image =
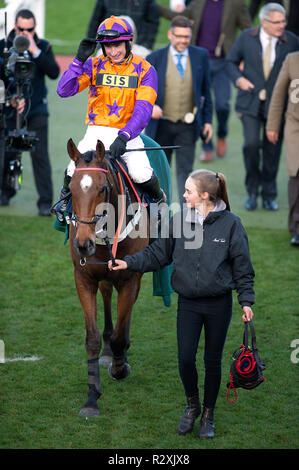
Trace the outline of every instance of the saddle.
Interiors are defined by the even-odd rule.
[[[130,220],[120,235],[119,241],[122,241],[134,228],[138,223],[141,217],[143,208],[147,208],[152,226],[150,228],[150,233],[155,235],[151,237],[151,243],[158,235],[159,221],[159,213],[156,204],[151,204],[153,202],[147,193],[143,191],[141,187],[130,178],[127,165],[124,160],[120,161],[117,159],[110,159],[109,154],[105,156],[108,164],[113,173],[119,176],[125,197],[127,214],[130,216]],[[56,219],[54,223],[54,228],[58,230],[66,233],[65,244],[68,239],[68,227],[71,222],[73,210],[72,203],[72,197],[70,196],[64,213],[65,219],[65,223],[60,222]],[[105,223],[105,219],[103,219],[95,226],[96,238],[96,244],[105,244],[104,239],[106,235],[104,228]],[[136,198],[138,206],[137,211],[131,212],[127,209],[131,206],[132,202],[129,190],[131,188]]]

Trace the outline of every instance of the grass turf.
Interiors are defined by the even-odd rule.
[[[84,345],[85,332],[83,316],[75,290],[68,246],[63,246],[63,235],[52,228],[53,220],[37,217],[36,194],[28,152],[23,155],[24,171],[22,188],[8,208],[0,207],[0,242],[1,256],[0,275],[2,282],[0,309],[0,337],[5,343],[6,358],[37,356],[40,360],[33,362],[7,362],[0,365],[0,449],[294,449],[299,446],[296,419],[298,397],[297,390],[297,365],[291,362],[291,341],[298,337],[298,271],[299,251],[289,245],[290,236],[287,231],[287,178],[283,153],[278,179],[280,210],[276,213],[268,213],[260,209],[250,214],[243,209],[245,197],[241,126],[232,110],[230,121],[229,150],[227,157],[210,162],[207,167],[224,173],[227,177],[232,210],[240,216],[248,232],[252,258],[256,274],[255,326],[260,354],[266,360],[265,383],[253,391],[238,390],[238,401],[232,405],[226,401],[226,384],[232,352],[242,341],[241,311],[236,302],[223,357],[223,380],[215,412],[216,438],[212,441],[197,441],[197,427],[192,434],[183,437],[176,434],[176,425],[185,406],[184,392],[178,376],[176,356],[176,295],[172,295],[172,306],[166,309],[160,299],[152,296],[151,274],[144,275],[140,295],[133,311],[129,360],[133,372],[125,382],[115,382],[109,378],[106,369],[101,369],[103,395],[99,401],[102,416],[94,420],[82,420],[76,415],[86,399],[87,385],[86,355]],[[59,193],[64,169],[67,164],[66,143],[71,136],[77,144],[84,133],[84,119],[86,108],[86,92],[67,100],[60,99],[55,91],[58,82],[48,81],[50,113],[50,147],[55,195]],[[74,41],[69,50],[54,46],[56,52],[74,53],[80,40],[85,34],[87,20],[91,12],[79,0],[74,0],[69,10],[69,2],[52,0],[47,3],[46,37]],[[203,376],[203,343],[201,339],[198,355],[199,374],[202,388]],[[158,44],[163,42],[166,22],[162,23]],[[99,300],[99,325],[102,329],[101,302]],[[174,200],[177,197],[174,178]],[[195,167],[201,166],[197,157]],[[197,156],[201,152],[198,143]]]

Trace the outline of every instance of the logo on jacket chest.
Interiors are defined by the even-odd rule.
[[[215,237],[212,241],[216,243],[224,243],[227,241],[223,238],[219,238]]]
[[[137,88],[138,84],[138,77],[136,76],[120,75],[104,73],[102,74],[97,73],[96,76],[96,85],[99,86],[105,86],[114,87],[112,86],[123,88]]]

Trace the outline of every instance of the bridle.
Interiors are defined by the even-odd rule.
[[[95,214],[91,221],[85,221],[81,219],[77,216],[75,212],[74,212],[70,220],[76,223],[78,223],[77,222],[88,225],[96,225],[99,220],[106,216],[106,213],[100,214]],[[107,174],[108,172],[109,171],[103,168],[99,168],[95,167],[96,168],[75,168],[74,172],[79,171],[100,171]],[[105,191],[106,191],[106,198],[105,202],[107,203],[109,202],[110,192],[110,188],[107,183],[101,190],[99,193],[100,194]],[[112,185],[108,179],[107,180],[109,183],[111,187]]]
[[[79,219],[77,215],[76,215],[74,211],[70,221],[77,222],[88,225],[96,225],[96,223],[107,215],[107,211],[104,211],[103,214],[95,214],[91,221],[86,221]],[[103,238],[107,247],[112,265],[116,267],[115,259],[115,255],[117,243],[114,242],[113,247],[112,247],[109,239],[107,235]],[[106,176],[106,185],[101,189],[100,193],[106,190],[106,198],[105,203],[108,204],[110,198],[110,194],[113,187],[113,185]],[[89,261],[85,258],[80,258],[80,266],[83,267],[87,264],[107,265],[109,263],[107,262],[93,261]],[[84,168],[75,168],[74,172],[75,171],[100,171],[106,174],[109,173],[107,169],[95,167],[93,168],[88,168],[82,167]]]

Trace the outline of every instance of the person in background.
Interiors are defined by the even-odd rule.
[[[288,20],[286,28],[287,30],[293,32],[299,39],[299,4],[298,0],[287,0],[288,4],[288,8],[287,11],[288,11],[287,18]]]
[[[250,0],[249,8],[249,12],[252,19],[252,21],[254,21],[261,7],[262,7],[266,4],[271,2],[271,0]],[[284,0],[279,0],[275,3],[282,4],[280,5],[285,6],[284,4]]]
[[[123,16],[123,15],[131,17],[135,24],[137,29],[138,43],[142,46],[151,51],[153,48],[159,26],[159,14],[158,7],[155,0],[96,0],[93,12],[91,16],[87,31],[87,38],[95,38],[97,33],[98,25],[111,16]]]
[[[39,39],[35,31],[36,23],[34,15],[30,10],[24,9],[17,12],[14,29],[8,34],[7,43],[8,48],[12,47],[14,39],[17,35],[22,35],[27,37],[30,43],[28,51],[31,59],[35,65],[34,77],[31,80],[30,95],[26,101],[26,107],[21,117],[27,122],[27,129],[36,133],[37,141],[34,149],[30,153],[32,161],[35,183],[39,197],[37,203],[39,215],[44,216],[50,216],[53,197],[52,170],[48,150],[48,119],[49,113],[47,99],[46,77],[53,79],[57,79],[60,72],[59,67],[55,59],[50,43],[43,39]],[[15,194],[15,190],[5,184],[5,174],[8,170],[9,161],[14,159],[16,154],[10,151],[5,154],[5,166],[2,191],[1,205],[8,205],[11,199]],[[9,129],[14,130],[16,125],[15,117],[7,120],[7,125]],[[0,56],[2,56],[5,44],[5,40],[0,40]]]
[[[141,56],[142,58],[146,58],[146,57],[151,51],[152,50],[146,48],[142,45],[139,43],[138,39],[136,26],[134,22],[131,17],[123,15],[122,16],[123,20],[124,19],[130,24],[133,31],[132,49],[132,53]]]
[[[169,8],[174,11],[178,13],[182,12],[187,5],[188,7],[189,3],[193,0],[170,0],[169,3]]]
[[[242,312],[242,319],[245,323],[253,318],[253,312],[251,307],[254,302],[254,270],[251,263],[247,235],[239,218],[231,212],[224,175],[207,170],[196,170],[190,174],[186,181],[184,197],[187,203],[183,210],[176,213],[170,221],[169,229],[166,236],[161,236],[145,249],[131,256],[125,256],[123,260],[116,259],[116,268],[109,262],[109,270],[127,269],[138,272],[156,271],[173,262],[172,287],[178,294],[177,325],[178,357],[179,372],[186,396],[187,405],[178,425],[177,432],[182,435],[192,432],[195,421],[201,414],[196,356],[201,333],[203,327],[205,340],[204,351],[205,376],[204,381],[203,406],[198,435],[200,439],[214,438],[214,410],[221,382],[221,368],[222,354],[232,314],[232,291],[236,288]]]
[[[288,54],[284,62],[273,91],[270,103],[266,128],[267,137],[274,146],[278,141],[281,125],[285,117],[284,133],[284,137],[286,149],[286,159],[289,176],[288,187],[288,197],[289,205],[288,226],[291,237],[291,246],[299,246],[299,160],[298,156],[299,116],[299,98],[298,94],[299,76],[299,52]],[[285,109],[285,103],[287,99],[287,109]]]
[[[193,31],[191,44],[208,49],[210,60],[211,88],[213,89],[217,124],[217,130],[215,133],[217,137],[216,148],[216,155],[222,159],[227,152],[227,145],[228,125],[230,108],[231,85],[225,60],[237,36],[239,30],[251,27],[251,20],[245,0],[193,0],[180,14],[192,19],[193,27]],[[205,162],[211,162],[214,158],[214,146],[212,140],[208,142],[203,142],[203,152],[200,157],[200,161]],[[164,6],[159,5],[160,15],[166,18],[171,19],[177,14]]]
[[[287,21],[286,29],[294,33],[299,38],[299,4],[298,0],[281,0],[276,2],[280,4],[284,7],[286,11]],[[270,0],[252,0],[249,7],[249,11],[253,22],[256,17],[260,7],[265,4],[270,3]]]
[[[195,144],[202,132],[207,143],[212,138],[212,103],[210,89],[209,58],[208,53],[205,49],[196,47],[190,45],[192,31],[190,21],[185,16],[177,16],[172,20],[168,36],[170,43],[167,47],[155,51],[146,58],[155,68],[158,74],[158,93],[156,103],[153,108],[152,118],[145,130],[146,134],[162,146],[178,145],[182,147],[176,151],[176,170],[178,195],[181,205],[184,201],[183,197],[185,181],[188,175],[192,171],[195,157]],[[165,150],[169,164],[171,164],[172,150]]]
[[[278,206],[275,200],[277,196],[277,186],[276,179],[278,171],[281,151],[282,133],[280,128],[278,140],[275,145],[266,138],[265,127],[272,92],[282,65],[288,53],[299,50],[299,41],[293,33],[285,30],[286,22],[285,8],[277,3],[269,3],[260,10],[260,26],[241,33],[227,58],[229,72],[233,83],[238,89],[236,101],[236,111],[241,119],[244,137],[243,154],[246,174],[245,181],[247,196],[245,203],[245,208],[251,211],[257,209],[257,198],[261,192],[264,210],[276,211]],[[244,67],[240,70],[240,63],[244,63]],[[260,136],[262,130],[262,142]]]

